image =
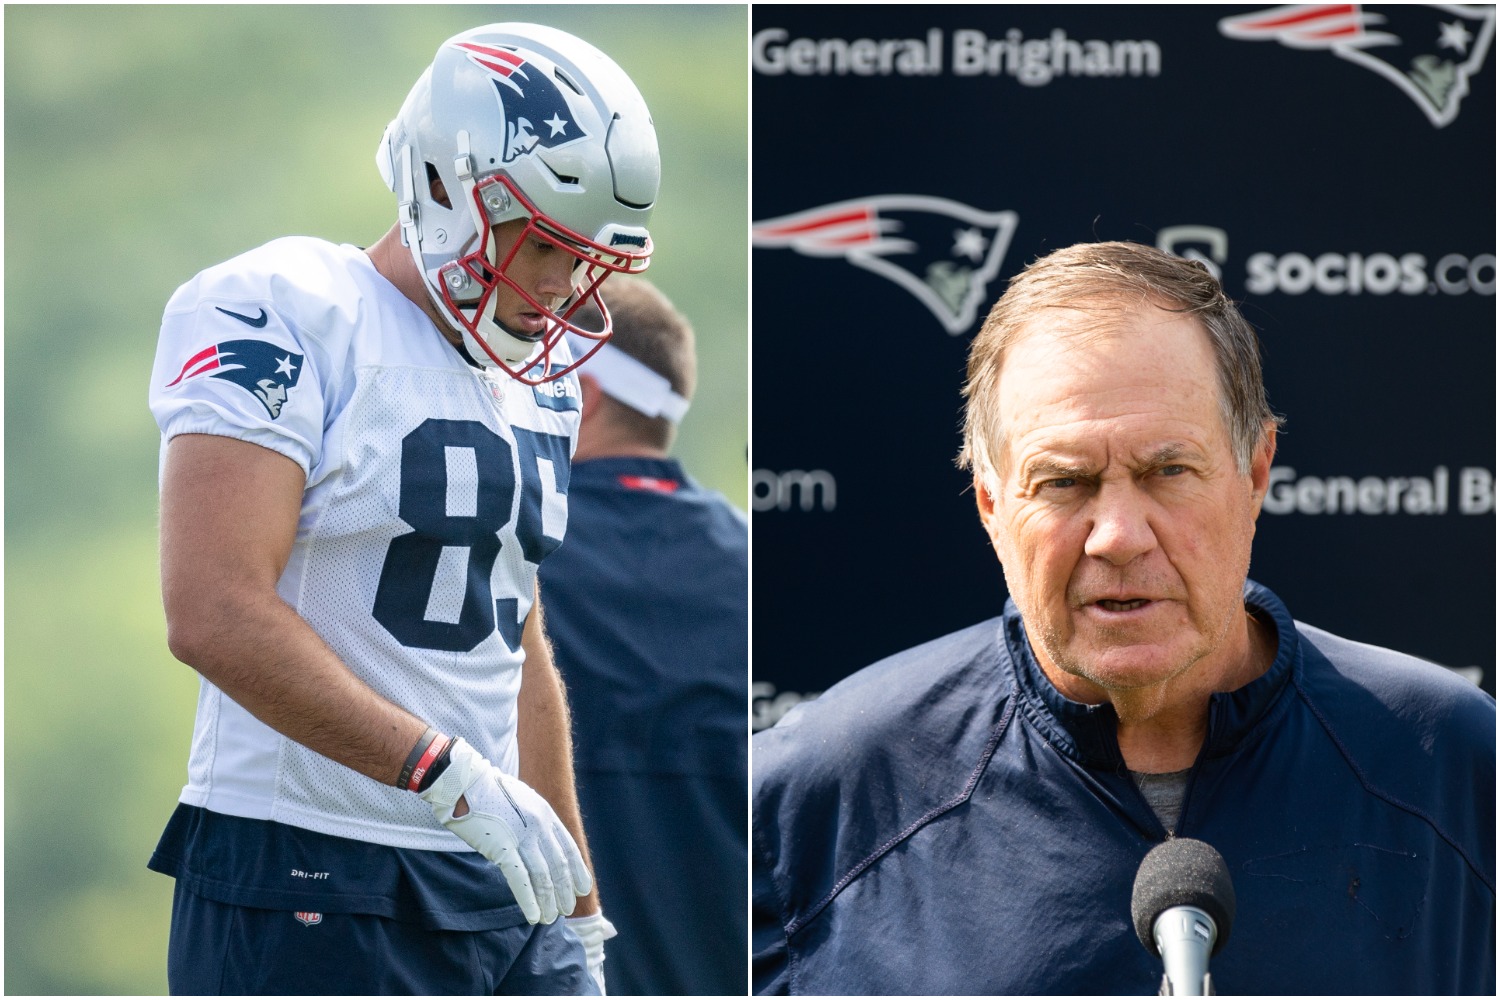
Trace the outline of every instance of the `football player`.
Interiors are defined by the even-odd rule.
[[[612,332],[597,289],[611,273],[643,271],[653,249],[647,226],[660,181],[656,134],[640,92],[609,56],[574,36],[543,26],[505,22],[446,40],[381,138],[376,165],[397,199],[397,223],[368,249],[300,237],[282,238],[200,273],[175,292],[165,311],[149,397],[161,434],[161,569],[170,651],[202,675],[187,784],[149,865],[176,878],[168,967],[172,993],[602,993],[603,942],[613,931],[597,905],[574,792],[566,702],[551,659],[536,593],[537,564],[562,540],[580,403],[567,334],[589,354]],[[584,305],[598,306],[603,322],[576,319]]]

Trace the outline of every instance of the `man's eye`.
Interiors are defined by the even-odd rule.
[[[1186,466],[1182,465],[1168,465],[1160,468],[1159,473],[1164,476],[1179,476],[1184,474],[1188,471]]]
[[[1044,481],[1042,485],[1043,489],[1067,489],[1077,485],[1076,479],[1067,477]]]

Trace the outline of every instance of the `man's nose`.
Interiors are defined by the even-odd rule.
[[[538,275],[537,292],[539,297],[566,298],[572,291],[572,275],[577,259],[568,253],[558,252],[550,255]]]
[[[1104,560],[1115,565],[1124,565],[1155,548],[1158,542],[1149,519],[1149,501],[1136,483],[1105,483],[1091,502],[1092,522],[1084,549],[1086,555]]]

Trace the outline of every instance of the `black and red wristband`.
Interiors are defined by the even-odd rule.
[[[416,766],[432,743],[439,735],[435,728],[428,726],[411,751],[404,764],[395,786],[404,790],[410,789],[412,775]]]
[[[430,725],[414,746],[404,764],[395,786],[401,789],[422,793],[445,771],[450,759],[450,753],[455,739],[440,733]]]
[[[453,742],[453,738],[440,734],[433,739],[414,768],[410,780],[409,789],[418,792],[425,791],[446,768],[449,761],[449,755]]]

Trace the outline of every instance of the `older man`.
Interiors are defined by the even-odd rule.
[[[861,671],[756,738],[753,750],[754,976],[757,993],[1141,993],[1155,991],[1163,968],[1136,940],[1129,911],[1133,880],[1146,851],[1172,835],[1206,840],[1225,857],[1238,898],[1238,917],[1212,968],[1219,991],[1238,993],[1494,993],[1494,700],[1440,667],[1300,625],[1271,591],[1247,580],[1252,538],[1274,451],[1277,421],[1266,404],[1255,335],[1204,268],[1143,246],[1109,243],[1074,246],[1039,260],[1014,280],[972,345],[962,465],[973,470],[978,510],[1012,591],[1003,616],[908,651]]]

